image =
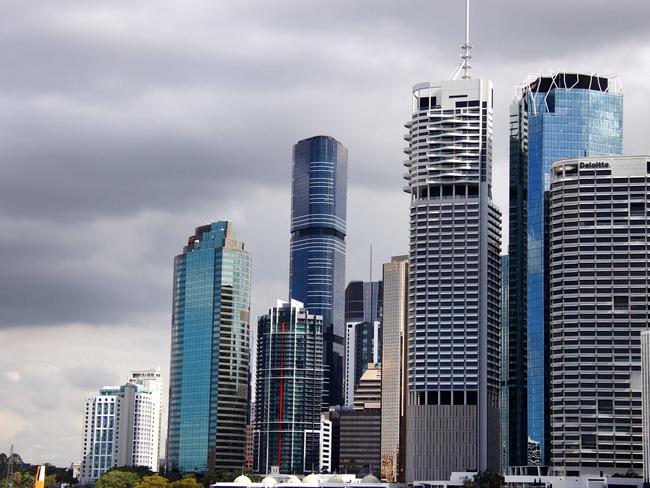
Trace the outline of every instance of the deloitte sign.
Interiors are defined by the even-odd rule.
[[[579,168],[582,169],[597,169],[610,168],[610,164],[611,163],[602,161],[590,162],[585,162],[581,161],[579,164]]]

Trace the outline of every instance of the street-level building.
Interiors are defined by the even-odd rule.
[[[626,474],[632,471],[641,477],[643,467],[641,352],[641,332],[648,327],[650,316],[648,281],[650,277],[650,261],[648,253],[648,230],[650,226],[650,156],[567,158],[553,163],[550,178],[549,277],[551,405],[551,444],[553,465],[559,468],[609,476]]]
[[[340,412],[339,468],[342,472],[356,474],[357,476],[372,475],[378,476],[380,472],[381,449],[381,369],[379,365],[369,364],[356,387],[353,404],[353,408],[343,408]]]

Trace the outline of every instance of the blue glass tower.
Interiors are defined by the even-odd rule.
[[[623,99],[617,79],[574,73],[559,73],[548,76],[540,76],[526,83],[511,109],[510,160],[510,208],[509,335],[511,356],[509,361],[510,465],[518,465],[532,462],[549,463],[550,375],[549,359],[548,256],[548,195],[552,162],[563,158],[618,155],[622,154]],[[529,437],[533,446],[539,445],[539,461],[535,452],[526,456]]]
[[[345,254],[347,180],[347,149],[334,138],[327,136],[317,136],[297,142],[293,149],[291,232],[290,255],[290,298],[302,302],[311,313],[323,316],[324,352],[324,363],[326,370],[325,402],[332,405],[341,404],[343,398],[342,391],[344,346]]]
[[[175,256],[170,375],[169,411],[167,448],[168,470],[184,472],[204,472],[216,469],[241,469],[245,458],[246,435],[245,431],[248,401],[250,285],[251,262],[249,253],[234,235],[231,222],[221,221],[197,228],[180,255]]]

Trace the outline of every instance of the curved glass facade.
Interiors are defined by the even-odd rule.
[[[302,302],[311,313],[323,316],[324,350],[324,363],[326,367],[326,401],[330,404],[341,404],[343,399],[342,388],[345,327],[344,319],[346,207],[347,183],[347,149],[334,138],[327,136],[316,136],[298,142],[293,149],[293,166],[290,258],[290,298]]]
[[[174,294],[172,326],[168,436],[168,469],[183,472],[203,472],[214,469],[240,469],[244,462],[246,436],[245,431],[248,400],[250,283],[250,255],[232,233],[232,224],[228,222],[217,222],[196,229],[180,255],[176,256],[174,263]]]
[[[623,98],[611,79],[587,75],[562,73],[547,77],[539,77],[524,87],[521,99],[515,102],[512,113],[524,113],[523,117],[518,117],[519,125],[511,128],[511,177],[513,173],[512,161],[528,166],[523,170],[518,168],[518,174],[527,175],[521,190],[526,193],[525,209],[517,208],[523,200],[516,201],[511,188],[511,246],[509,252],[511,261],[510,288],[526,286],[526,315],[510,319],[511,350],[514,344],[517,354],[527,354],[527,436],[535,443],[539,443],[539,462],[546,465],[549,461],[549,422],[550,408],[548,391],[550,375],[548,342],[549,326],[548,293],[548,195],[552,162],[563,158],[616,155],[622,154]],[[527,328],[527,344],[517,343],[516,336],[520,328]],[[512,148],[524,149],[523,157],[513,157]],[[525,250],[526,256],[523,260],[513,256],[513,251],[520,253]],[[517,237],[527,242],[518,242],[514,248],[512,238]],[[515,453],[511,453],[511,461],[521,461]],[[524,445],[521,438],[512,445]],[[520,417],[523,412],[513,412]],[[511,428],[511,435],[518,431]],[[517,139],[513,145],[513,134]],[[512,371],[513,378],[518,374]]]

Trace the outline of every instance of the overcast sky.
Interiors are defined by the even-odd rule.
[[[317,134],[331,134],[349,148],[347,279],[368,279],[369,245],[374,244],[374,277],[391,255],[407,253],[408,198],[402,191],[404,122],[409,118],[411,85],[422,81],[446,79],[457,67],[465,17],[462,0],[218,1],[167,0],[65,1],[0,0],[0,345],[0,453],[13,445],[27,462],[63,465],[80,460],[82,405],[86,395],[104,385],[124,382],[131,368],[161,366],[167,380],[172,286],[172,261],[196,226],[220,219],[230,219],[253,256],[252,314],[254,318],[287,294],[291,147],[297,140]],[[517,85],[532,72],[565,69],[621,75],[625,94],[625,152],[650,153],[647,118],[650,111],[650,1],[563,0],[531,1],[475,0],[472,19],[473,75],[491,79],[495,85],[494,195],[507,223],[507,111]]]

